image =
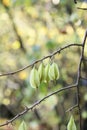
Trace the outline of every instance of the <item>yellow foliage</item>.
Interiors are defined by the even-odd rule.
[[[81,6],[81,8],[87,8],[87,3],[85,2],[83,2]]]
[[[41,26],[41,33],[44,35],[48,34],[47,33],[47,29],[44,25],[42,28]]]
[[[19,78],[22,80],[26,79],[28,75],[27,72],[23,71],[19,73]]]
[[[31,18],[38,18],[38,14],[39,16],[38,11],[35,11],[37,10],[33,7],[28,7],[28,11],[27,9],[28,13],[33,17]]]
[[[8,66],[10,66],[15,67],[16,63],[15,65],[15,60],[11,58],[7,59],[6,58],[6,62]]]
[[[12,44],[12,48],[15,50],[19,49],[20,48],[20,44],[19,41],[16,40],[16,42],[15,40]]]
[[[81,39],[82,38],[83,38],[85,30],[83,28],[79,28],[78,27],[77,32]]]
[[[57,40],[61,43],[62,43],[67,40],[67,35],[59,35],[57,38]]]
[[[33,38],[29,38],[27,41],[27,43],[31,46],[35,44],[35,39]]]
[[[53,27],[52,30],[48,30],[48,36],[51,38],[55,37],[57,33],[58,35],[58,33],[55,27],[55,30]]]
[[[5,6],[9,7],[11,4],[11,0],[4,0],[2,1]]]
[[[2,102],[3,104],[8,105],[10,104],[10,100],[8,98],[4,98]]]
[[[1,118],[0,116],[0,124],[2,124],[8,120],[5,118]],[[1,130],[7,130],[5,129],[0,129]],[[4,128],[6,127],[5,125]]]
[[[73,34],[73,28],[72,27],[68,25],[66,28],[66,33],[67,31],[69,35],[72,34]]]

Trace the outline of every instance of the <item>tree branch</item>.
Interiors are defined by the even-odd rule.
[[[77,9],[83,10],[87,10],[87,8],[85,8],[77,7]]]
[[[87,78],[81,77],[80,76],[81,79],[86,80],[87,80]]]
[[[83,61],[84,55],[84,49],[86,41],[87,34],[87,30],[86,30],[83,40],[82,44],[82,48],[81,53],[80,60],[78,68],[77,82],[77,101],[79,113],[79,117],[80,125],[80,130],[82,129],[82,123],[81,114],[80,101],[80,94],[79,83],[81,76],[81,65]]]
[[[87,31],[86,31],[82,44],[72,44],[66,45],[66,46],[61,48],[58,50],[47,56],[42,58],[43,59],[40,59],[25,67],[17,71],[8,73],[2,74],[0,76],[4,76],[19,73],[17,72],[23,71],[23,70],[28,68],[39,62],[40,62],[48,58],[50,58],[57,54],[58,53],[59,53],[63,50],[71,46],[81,46],[82,48],[80,60],[78,68],[78,73],[76,83],[72,85],[65,87],[55,91],[55,92],[52,93],[46,96],[40,100],[36,102],[31,106],[30,107],[26,107],[25,110],[18,114],[13,118],[10,120],[9,120],[5,123],[0,125],[0,127],[3,126],[8,125],[8,124],[13,122],[15,120],[23,115],[34,108],[46,99],[52,96],[53,95],[54,95],[62,91],[72,88],[77,87],[77,105],[74,106],[67,111],[74,109],[76,107],[78,107],[79,111],[80,121],[80,130],[81,130],[81,116],[80,101],[80,97],[79,93],[80,95],[79,88],[79,82],[81,75],[81,64],[83,60],[84,54],[84,49],[87,35]]]
[[[67,110],[65,111],[67,112],[71,111],[77,107],[78,107],[78,104],[75,105],[71,107]]]
[[[48,58],[50,58],[57,54],[58,53],[59,53],[65,49],[71,47],[76,47],[74,46],[82,47],[82,44],[70,44],[68,45],[67,45],[61,48],[56,51],[53,52],[53,53],[46,56],[40,59],[35,61],[29,65],[26,66],[18,70],[11,72],[0,74],[0,77],[3,76],[13,75],[22,71],[26,69],[28,69],[28,68],[33,66],[39,62],[40,62]]]
[[[67,90],[73,88],[77,86],[77,83],[74,84],[66,87],[60,88],[62,89],[57,90],[50,94],[46,96],[40,100],[36,102],[31,106],[30,107],[26,107],[25,110],[18,114],[13,118],[12,119],[7,121],[6,123],[0,124],[0,127],[7,125],[10,123],[11,123],[18,118],[25,114],[29,111],[33,109],[42,102],[46,100],[48,98],[56,94],[65,90]]]

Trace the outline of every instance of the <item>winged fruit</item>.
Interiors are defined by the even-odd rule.
[[[44,81],[44,73],[45,75],[44,69],[44,65],[45,64],[41,63],[38,69],[39,79],[40,77],[40,82]]]
[[[69,121],[67,126],[67,130],[77,130],[75,122],[73,117],[72,115]]]
[[[18,129],[19,130],[27,130],[27,127],[25,122],[23,120]]]
[[[48,63],[45,68],[45,82],[49,82],[50,78],[49,77],[49,72],[50,64]]]
[[[53,62],[49,69],[49,76],[50,80],[57,80],[59,77],[59,72],[58,65],[57,64]]]
[[[38,72],[35,68],[35,67],[31,70],[30,79],[30,85],[34,88],[38,88],[40,84],[40,81]]]

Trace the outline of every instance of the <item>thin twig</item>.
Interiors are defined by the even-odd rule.
[[[77,7],[77,9],[83,10],[87,10],[87,8],[85,8]]]
[[[80,126],[80,130],[82,129],[82,123],[81,114],[80,101],[80,94],[79,83],[81,76],[81,67],[84,56],[84,49],[86,41],[87,34],[87,30],[86,30],[82,44],[82,48],[81,53],[80,60],[78,68],[78,72],[77,81],[77,101],[79,113],[79,118]]]
[[[48,58],[50,58],[57,54],[58,53],[59,53],[63,50],[72,46],[74,47],[75,46],[79,46],[80,47],[81,46],[82,48],[82,44],[70,44],[68,45],[67,45],[61,48],[56,51],[53,52],[53,53],[46,56],[40,59],[35,61],[29,65],[26,66],[18,70],[11,72],[0,74],[0,77],[3,76],[13,75],[22,71],[29,68],[30,67],[31,67],[39,62],[40,62]]]
[[[67,110],[66,109],[66,113],[70,111],[71,111],[77,107],[78,107],[78,104],[75,105],[71,107]]]
[[[86,80],[87,80],[87,78],[81,77],[80,76],[81,79]]]
[[[60,88],[62,89],[57,90],[54,92],[46,96],[40,100],[36,102],[31,106],[30,107],[26,107],[25,110],[20,113],[18,113],[15,117],[10,120],[6,121],[6,123],[1,124],[0,127],[7,125],[10,123],[11,123],[18,118],[25,114],[29,111],[36,107],[38,105],[42,102],[46,100],[47,98],[51,97],[51,96],[63,91],[73,88],[77,86],[77,83],[74,84],[66,87]]]
[[[87,58],[83,58],[84,61],[87,61]]]

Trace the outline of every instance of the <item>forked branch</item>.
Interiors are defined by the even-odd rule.
[[[69,111],[77,107],[78,107],[79,113],[80,126],[80,130],[81,130],[81,126],[82,128],[81,123],[81,115],[80,100],[80,96],[79,83],[81,76],[81,65],[84,59],[84,49],[86,41],[87,34],[87,30],[86,30],[84,38],[82,44],[70,44],[62,48],[47,56],[43,58],[36,61],[30,65],[29,64],[26,68],[25,66],[24,68],[17,71],[4,74],[1,74],[0,76],[11,75],[11,74],[15,74],[21,71],[23,71],[23,70],[28,68],[41,61],[42,61],[47,58],[50,58],[58,53],[59,53],[63,50],[70,47],[71,46],[80,46],[82,47],[81,52],[80,61],[78,67],[78,73],[76,83],[66,87],[60,88],[62,89],[57,90],[54,92],[53,92],[50,94],[46,96],[40,100],[36,102],[31,106],[30,107],[26,107],[25,110],[20,113],[18,113],[15,117],[10,120],[9,120],[5,123],[1,124],[0,127],[3,126],[8,125],[8,124],[13,122],[13,121],[27,113],[29,111],[33,109],[42,102],[46,100],[44,99],[50,98],[48,97],[52,97],[51,96],[63,91],[76,87],[77,89],[77,104],[74,106],[68,109],[67,111]]]
[[[86,30],[83,40],[82,44],[81,53],[80,60],[78,68],[77,82],[77,101],[79,114],[80,128],[80,130],[82,130],[82,125],[81,122],[82,124],[81,113],[80,100],[80,92],[79,83],[81,76],[81,66],[84,59],[84,50],[87,36],[87,30]]]
[[[7,125],[10,123],[14,122],[13,121],[27,113],[29,111],[33,109],[38,105],[44,101],[48,98],[52,96],[65,90],[67,90],[73,88],[77,86],[77,84],[74,84],[66,87],[60,88],[62,89],[57,90],[54,92],[46,96],[40,100],[36,102],[31,106],[29,107],[25,107],[25,110],[20,113],[18,113],[15,117],[10,120],[6,121],[6,123],[0,124],[0,127]]]

